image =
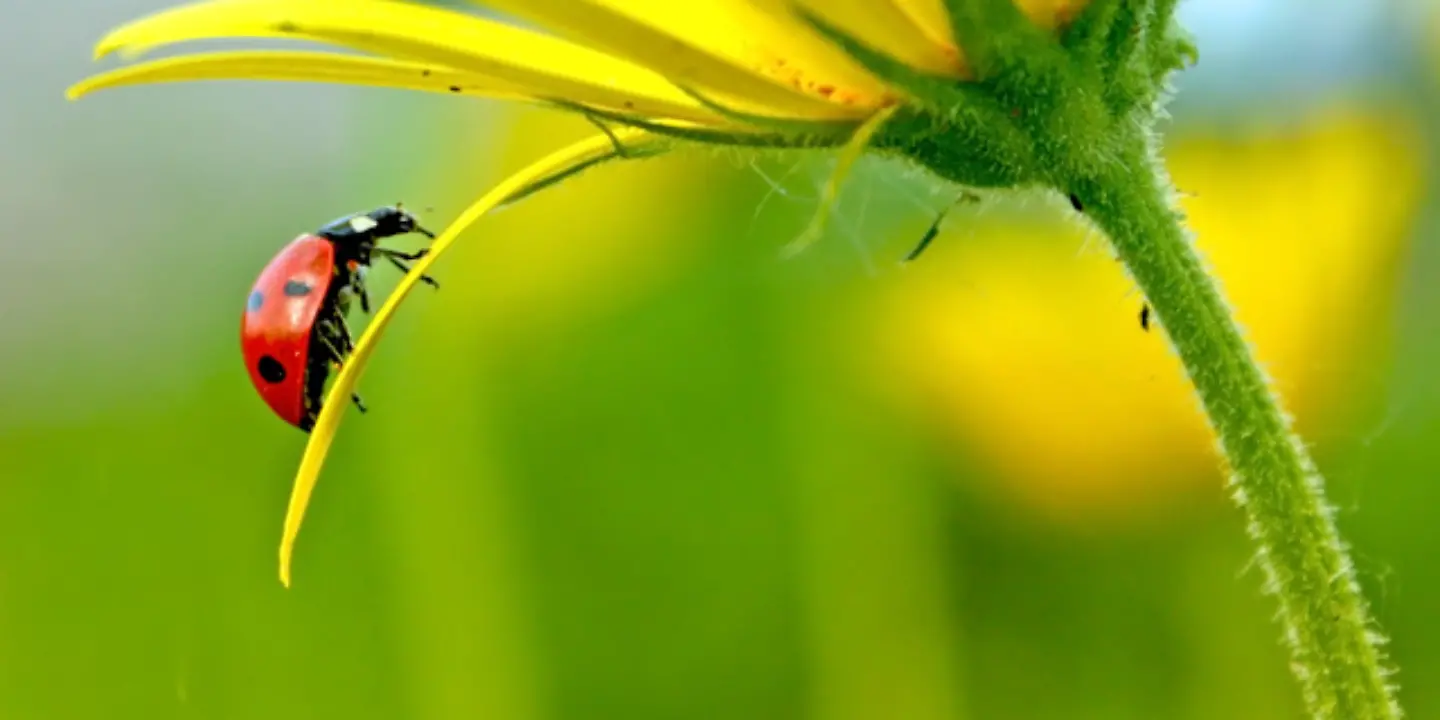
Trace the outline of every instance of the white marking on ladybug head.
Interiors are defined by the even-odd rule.
[[[358,215],[351,218],[348,223],[353,230],[358,233],[362,233],[367,232],[377,227],[378,223],[373,219],[364,215]]]

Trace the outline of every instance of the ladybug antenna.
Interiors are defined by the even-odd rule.
[[[417,223],[414,228],[414,231],[424,235],[429,238],[433,239],[436,236],[432,232],[421,227]],[[398,201],[394,204],[394,208],[398,211],[403,212],[403,202]],[[426,206],[425,213],[432,213],[435,208]]]
[[[434,239],[435,237],[434,233],[418,226],[418,223],[415,230],[429,238]],[[423,214],[429,215],[434,213],[435,209],[433,206],[427,206],[423,208]]]

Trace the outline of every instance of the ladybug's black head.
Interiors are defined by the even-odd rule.
[[[417,218],[410,213],[404,210],[398,205],[391,207],[382,207],[364,214],[376,223],[375,228],[370,232],[375,238],[387,237],[417,232],[432,238],[434,237],[433,233],[419,226]]]
[[[415,232],[434,238],[433,233],[419,226],[415,217],[397,206],[379,208],[366,213],[358,213],[338,219],[319,229],[316,233],[334,242],[350,244],[372,245],[379,239]]]

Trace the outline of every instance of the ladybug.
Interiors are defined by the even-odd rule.
[[[355,346],[345,318],[357,297],[363,313],[371,311],[365,276],[374,257],[383,257],[403,271],[410,271],[409,262],[423,257],[429,249],[409,253],[376,246],[380,239],[416,232],[433,239],[435,235],[419,226],[415,217],[397,205],[342,217],[310,233],[301,234],[277,254],[259,275],[248,297],[241,325],[241,346],[251,381],[270,408],[288,423],[307,433],[314,427],[331,369],[341,366]],[[351,398],[362,413],[366,409],[358,394]],[[438,289],[435,279],[422,275],[421,280]]]

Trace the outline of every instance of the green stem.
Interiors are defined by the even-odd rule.
[[[1172,203],[1168,176],[1142,140],[1134,140],[1118,162],[1089,177],[1073,179],[1068,188],[1080,202],[1084,213],[1105,233],[1144,294],[1179,355],[1229,464],[1233,497],[1247,515],[1248,531],[1258,546],[1257,562],[1266,575],[1266,590],[1279,600],[1280,619],[1308,710],[1313,718],[1356,720],[1399,718],[1402,714],[1382,666],[1381,637],[1376,632],[1324,495],[1323,482],[1238,328],[1220,290],[1191,243],[1181,215]]]

